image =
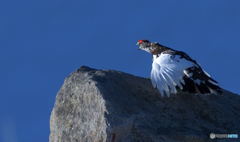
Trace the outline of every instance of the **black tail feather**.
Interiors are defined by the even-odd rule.
[[[191,80],[193,79],[186,77],[188,76],[184,76],[184,78],[183,78],[185,83],[181,85],[183,85],[183,87],[182,91],[192,93],[210,94],[211,93],[219,93],[223,92],[220,90],[222,90],[219,86],[208,81],[202,81],[199,83],[194,82],[194,80]]]

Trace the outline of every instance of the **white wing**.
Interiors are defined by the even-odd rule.
[[[170,96],[170,94],[175,94],[177,93],[176,86],[177,86],[181,89],[183,88],[182,84],[186,84],[185,83],[183,79],[184,73],[184,69],[197,65],[190,61],[189,61],[184,58],[182,58],[178,55],[162,54],[161,53],[159,57],[156,57],[156,55],[154,55],[154,60],[152,64],[151,79],[153,86],[158,89],[162,96],[165,94],[165,95]]]

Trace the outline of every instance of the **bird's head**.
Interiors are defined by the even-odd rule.
[[[147,40],[138,40],[137,44],[135,45],[138,45],[140,50],[143,50],[154,55],[161,53],[163,51],[169,47],[166,47],[156,42],[151,42]]]
[[[151,46],[151,42],[147,40],[138,40],[137,44],[135,44],[139,46],[139,49],[143,50],[147,52],[151,53],[152,47]]]

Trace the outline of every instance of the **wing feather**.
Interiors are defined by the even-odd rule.
[[[181,57],[177,55],[165,54],[161,54],[160,56],[153,61],[151,75],[151,79],[154,87],[157,87],[163,97],[164,93],[162,92],[165,92],[168,97],[171,93],[176,93],[176,86],[177,86],[181,89],[182,89],[184,84],[183,75],[184,75],[183,70],[194,65],[193,63],[181,58]]]
[[[177,93],[177,89],[184,90],[191,92],[195,92],[206,93],[211,93],[215,90],[220,89],[218,86],[217,82],[211,78],[211,76],[198,65],[196,61],[192,59],[186,54],[184,52],[168,51],[169,52],[161,53],[157,58],[155,54],[154,56],[155,56],[152,64],[151,79],[153,86],[158,89],[161,95],[162,96],[167,95],[165,96],[170,96],[171,94],[175,94]]]

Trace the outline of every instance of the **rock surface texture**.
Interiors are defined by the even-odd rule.
[[[171,97],[160,97],[157,90],[153,88],[149,79],[138,77],[121,72],[109,70],[104,71],[92,69],[84,66],[66,78],[63,85],[57,95],[55,104],[51,114],[50,127],[51,133],[49,138],[51,142],[212,142],[229,142],[240,141],[240,139],[216,139],[210,140],[209,133],[228,134],[235,134],[240,133],[240,96],[227,91],[220,95],[197,95],[181,93]]]

